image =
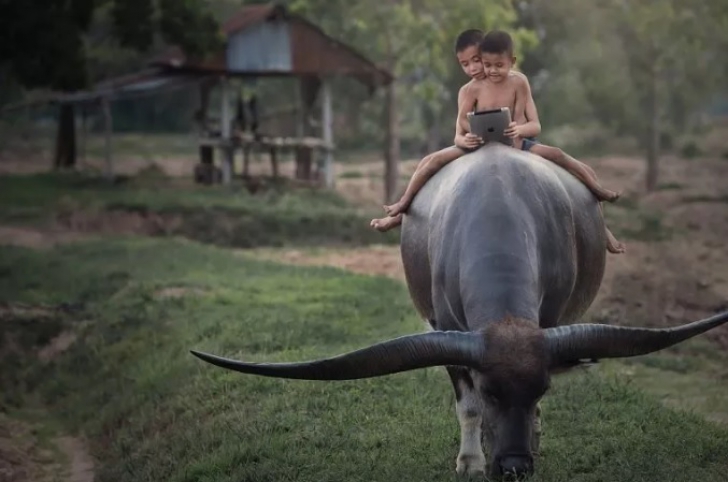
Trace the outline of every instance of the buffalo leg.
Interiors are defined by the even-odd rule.
[[[531,452],[534,457],[540,454],[540,442],[542,430],[542,424],[541,415],[542,411],[540,401],[536,406],[535,412],[534,423],[532,434],[531,443]]]
[[[481,442],[482,435],[483,409],[479,394],[475,389],[472,378],[466,368],[449,366],[446,367],[454,388],[456,397],[456,412],[461,431],[461,439],[459,452],[456,463],[456,472],[460,475],[481,475],[485,474],[486,461]]]

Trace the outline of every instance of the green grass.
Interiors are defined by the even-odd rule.
[[[67,306],[37,328],[41,334],[23,337],[25,351],[61,330],[76,329],[80,339],[64,355],[44,366],[29,355],[22,359],[23,385],[0,379],[0,393],[16,392],[3,402],[11,412],[26,398],[38,397],[70,430],[87,433],[98,464],[96,481],[376,481],[453,480],[459,435],[451,386],[442,367],[367,380],[339,382],[293,381],[241,375],[204,364],[189,354],[190,348],[252,360],[278,361],[307,359],[343,352],[383,339],[422,330],[404,286],[393,280],[352,275],[335,269],[290,267],[238,257],[217,248],[179,241],[128,238],[68,245],[41,252],[5,247],[0,252],[0,302]],[[668,410],[615,377],[595,370],[558,377],[544,404],[544,437],[535,482],[648,481],[724,481],[728,472],[728,432],[693,415]],[[37,327],[9,317],[3,321],[5,340]],[[177,299],[158,295],[168,287],[195,289]]]
[[[631,200],[626,199],[624,204],[621,199],[619,205],[609,206],[604,210],[605,221],[617,238],[625,240],[634,240],[648,242],[657,242],[671,239],[675,233],[673,229],[663,223],[663,214],[659,212],[652,210],[641,209],[637,203]]]
[[[625,382],[643,391],[667,406],[703,416],[709,420],[723,424],[728,428],[728,388],[725,383],[728,371],[724,360],[717,362],[694,356],[682,356],[664,352],[617,362],[604,363],[601,367],[606,374],[618,376]]]
[[[657,186],[657,190],[659,191],[676,190],[680,190],[684,189],[684,185],[680,183],[674,182],[668,182],[666,183],[662,183]]]
[[[63,220],[79,214],[92,219],[100,217],[110,211],[130,213],[145,219],[154,217],[151,230],[157,234],[178,235],[201,241],[227,246],[243,247],[296,245],[394,243],[398,242],[398,231],[382,234],[369,228],[370,216],[359,211],[331,191],[278,186],[253,194],[241,186],[226,187],[182,186],[167,180],[140,178],[112,184],[96,177],[70,173],[27,176],[0,176],[0,222],[19,224],[34,223],[48,219]]]

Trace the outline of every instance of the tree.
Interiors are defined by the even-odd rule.
[[[175,44],[194,55],[202,55],[219,44],[221,37],[217,24],[199,0],[119,0],[0,0],[0,31],[4,37],[0,42],[0,66],[27,88],[48,88],[56,91],[71,92],[86,88],[89,82],[87,48],[83,40],[96,10],[110,6],[113,18],[113,32],[120,45],[145,52],[158,40]],[[75,162],[74,105],[65,103],[60,107],[55,163],[56,167],[71,167]]]
[[[556,115],[549,120],[574,123],[591,118],[616,134],[634,136],[644,149],[647,162],[646,188],[651,191],[658,185],[661,139],[681,126],[689,114],[702,108],[718,88],[720,79],[725,78],[726,70],[721,70],[726,44],[724,32],[728,22],[728,7],[723,0],[709,0],[699,3],[689,0],[666,0],[659,2],[616,0],[601,0],[597,2],[581,2],[577,0],[530,0],[522,13],[525,24],[542,32],[544,49],[535,53],[541,62],[532,62],[530,67],[549,74],[549,84],[543,96],[544,104]]]
[[[292,0],[288,3],[293,11],[315,20],[327,33],[360,49],[396,76],[396,81],[386,89],[382,110],[383,124],[387,127],[385,137],[385,202],[391,202],[396,195],[398,176],[398,160],[400,153],[400,133],[403,117],[407,116],[407,125],[420,130],[422,139],[432,138],[427,149],[435,148],[443,127],[452,136],[457,89],[465,81],[453,56],[452,46],[458,33],[468,28],[510,28],[517,17],[510,0],[492,0],[485,9],[480,0],[383,0],[379,2],[364,0]],[[535,43],[535,35],[526,29],[514,29],[513,33],[519,49],[526,49]]]

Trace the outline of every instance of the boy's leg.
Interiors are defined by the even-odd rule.
[[[610,253],[617,254],[621,254],[626,252],[626,246],[621,242],[616,239],[610,230],[605,224],[605,228],[607,237],[607,249]]]
[[[626,247],[623,242],[618,241],[611,231],[607,226],[604,216],[602,203],[599,203],[599,210],[604,224],[606,237],[607,237],[607,249],[610,253],[617,254],[621,254],[626,252]]]
[[[544,158],[553,162],[568,171],[588,187],[599,201],[615,202],[620,196],[620,194],[603,188],[599,183],[593,170],[579,161],[568,155],[558,148],[524,141],[524,150],[526,150],[526,144],[530,147],[529,151]]]
[[[395,216],[389,216],[384,218],[374,219],[370,222],[370,226],[375,229],[381,232],[384,232],[394,228],[395,227],[400,225],[402,221],[403,214],[399,214]]]
[[[383,207],[389,216],[395,216],[406,211],[416,194],[436,172],[440,170],[445,165],[460,157],[466,153],[464,150],[456,146],[451,146],[434,153],[426,156],[419,164],[408,185],[404,194],[396,204]]]

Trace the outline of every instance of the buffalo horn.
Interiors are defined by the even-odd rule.
[[[640,328],[595,324],[578,324],[544,329],[548,344],[552,367],[577,363],[581,360],[638,356],[658,351],[684,341],[728,322],[728,311],[703,320],[672,328]]]
[[[451,365],[478,367],[483,353],[483,337],[475,334],[460,332],[445,332],[439,331],[400,337],[365,348],[330,358],[306,362],[288,363],[255,363],[238,361],[192,350],[192,354],[208,363],[239,372],[271,377],[313,380],[344,380],[376,377],[404,371],[436,366]]]

